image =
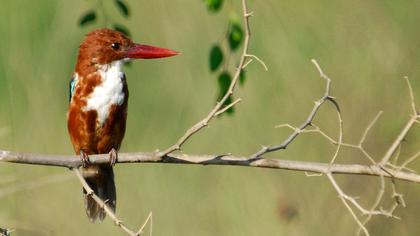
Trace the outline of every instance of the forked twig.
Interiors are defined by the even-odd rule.
[[[412,127],[412,126],[418,122],[419,122],[420,116],[420,115],[416,109],[416,103],[415,105],[414,95],[411,84],[408,78],[409,77],[404,77],[406,80],[409,91],[410,97],[410,102],[412,110],[412,114],[410,118],[395,140],[385,154],[382,159],[380,163],[383,166],[387,164],[389,160],[397,149],[408,133]]]
[[[248,11],[246,0],[242,0],[243,16],[243,22],[245,30],[244,43],[243,49],[238,67],[236,69],[235,73],[228,89],[220,101],[218,101],[211,111],[208,113],[206,117],[188,129],[183,136],[179,138],[177,142],[168,148],[163,151],[156,153],[155,160],[160,160],[164,156],[175,151],[180,150],[182,145],[193,135],[208,125],[209,122],[214,118],[229,109],[223,106],[229,97],[231,97],[239,80],[240,74],[243,69],[250,63],[245,60],[249,57],[254,58],[257,60],[266,68],[265,64],[257,57],[248,53],[249,44],[251,35],[249,23],[249,19],[253,13]],[[240,101],[234,102],[229,105],[228,104],[229,108],[237,104]]]
[[[119,219],[106,202],[96,195],[92,189],[83,177],[83,176],[78,168],[73,168],[72,170],[78,178],[81,184],[85,190],[87,195],[89,195],[103,208],[105,212],[115,224],[117,226],[123,230],[126,233],[131,236],[138,236],[142,234],[145,226],[151,217],[151,212],[144,223],[142,227],[140,227],[139,231],[135,232],[127,227],[123,222],[123,221]]]
[[[345,206],[348,210],[352,216],[353,218],[365,234],[367,236],[369,236],[370,235],[367,229],[366,228],[359,219],[355,213],[352,208],[347,201],[349,199],[353,199],[353,202],[355,202],[354,198],[351,198],[346,195],[341,189],[333,177],[331,173],[328,173],[327,176],[330,181],[332,185],[335,189],[339,195],[340,198]]]
[[[309,126],[310,126],[318,111],[325,102],[328,101],[332,103],[336,109],[339,114],[340,110],[337,102],[335,100],[330,94],[331,83],[331,79],[325,74],[315,59],[311,59],[312,62],[315,66],[319,73],[321,78],[323,78],[326,82],[325,91],[323,96],[319,100],[315,101],[315,105],[307,118],[299,127],[295,128],[293,133],[291,134],[280,144],[272,146],[263,146],[259,151],[252,155],[251,154],[250,160],[261,158],[264,154],[284,149],[304,130]],[[340,125],[341,128],[341,122]]]

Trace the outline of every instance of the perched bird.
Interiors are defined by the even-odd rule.
[[[109,29],[100,29],[89,33],[81,43],[74,74],[70,82],[70,94],[67,121],[68,129],[75,152],[81,157],[83,164],[83,174],[87,182],[97,195],[103,200],[115,211],[116,205],[116,192],[112,167],[117,159],[117,154],[124,136],[126,125],[128,97],[128,89],[125,75],[122,71],[122,64],[132,59],[148,59],[174,56],[179,53],[172,50],[134,43],[122,33]],[[98,218],[103,221],[105,215],[104,210],[95,202],[93,198],[84,191],[84,199],[87,216],[93,222]],[[110,165],[102,166],[89,164],[88,154],[102,154],[109,153]]]

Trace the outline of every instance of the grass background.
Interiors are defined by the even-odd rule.
[[[366,142],[367,150],[377,159],[381,157],[409,117],[409,97],[403,75],[410,76],[416,95],[420,97],[420,33],[418,29],[420,2],[415,0],[401,1],[383,0],[361,1],[285,1],[249,1],[249,7],[255,14],[251,21],[253,35],[250,51],[264,60],[270,69],[266,72],[256,63],[249,66],[245,86],[238,89],[236,96],[243,98],[234,115],[214,120],[209,128],[196,135],[185,145],[184,153],[229,153],[248,156],[258,150],[260,145],[279,144],[291,131],[272,128],[281,123],[300,124],[323,92],[324,84],[309,59],[316,58],[333,81],[333,96],[337,97],[343,111],[345,142],[357,142],[366,126],[379,110],[384,110],[384,115],[373,129]],[[118,213],[130,227],[142,223],[149,212],[153,211],[153,235],[354,235],[356,225],[325,177],[309,177],[297,172],[231,167],[166,165],[141,164],[137,165],[118,165],[115,169],[118,194]],[[127,1],[133,14],[128,20],[120,16],[110,0],[104,4],[108,15],[131,30],[134,41],[168,47],[181,51],[182,55],[171,59],[134,62],[126,71],[130,92],[128,128],[121,152],[151,151],[168,147],[189,127],[204,116],[214,104],[217,93],[217,77],[208,70],[208,53],[212,44],[222,39],[230,13],[241,12],[239,1],[227,1],[221,13],[209,15],[202,1],[143,1]],[[0,12],[0,149],[32,152],[70,154],[72,150],[66,129],[66,118],[68,82],[72,74],[79,44],[85,33],[98,27],[101,23],[81,30],[77,24],[80,15],[95,5],[94,1],[15,0],[2,2]],[[0,227],[17,228],[13,235],[123,235],[107,218],[103,224],[91,224],[85,216],[80,185],[75,178],[67,178],[65,169],[11,164],[0,164],[0,192],[29,182],[21,191],[0,195]],[[397,186],[405,195],[408,207],[395,211],[403,220],[377,217],[367,226],[373,235],[419,235],[418,214],[420,208],[419,185],[397,182]],[[275,158],[315,161],[328,161],[335,148],[317,135],[300,136],[287,150],[269,156]],[[372,204],[379,180],[366,177],[339,176],[340,185],[351,195],[360,196],[362,204]],[[315,121],[327,132],[336,138],[337,124],[333,108],[325,106]],[[408,136],[402,150],[402,158],[414,154],[420,145],[418,125]],[[338,160],[343,163],[367,163],[358,151],[344,150]],[[65,180],[37,187],[39,179],[59,180],[64,176]],[[294,217],[287,217],[288,208],[296,212]],[[239,55],[232,55],[230,61],[233,66]],[[389,193],[385,198],[391,204]]]

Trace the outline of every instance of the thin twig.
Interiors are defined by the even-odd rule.
[[[363,145],[366,139],[368,134],[372,128],[376,123],[379,119],[383,112],[384,111],[379,111],[378,113],[370,123],[364,131],[357,146],[360,150],[369,160],[372,164],[377,164],[373,157],[367,152]]]
[[[264,146],[257,152],[250,157],[251,160],[261,158],[265,154],[271,152],[277,151],[282,149],[286,149],[289,144],[306,128],[311,125],[312,122],[321,106],[327,101],[329,101],[334,105],[338,112],[340,112],[338,105],[334,98],[330,96],[331,79],[324,73],[319,65],[315,59],[310,60],[315,66],[319,73],[321,78],[323,78],[326,82],[325,91],[323,96],[317,101],[315,101],[315,105],[307,118],[299,127],[295,129],[293,133],[291,134],[280,144],[272,146]]]
[[[392,164],[392,165],[396,166],[398,162],[401,152],[402,146],[402,145],[401,143],[398,147],[398,149],[397,149],[395,154],[394,157]]]
[[[254,58],[256,60],[261,64],[266,71],[268,71],[268,68],[264,62],[264,61],[260,59],[260,58],[255,55],[251,54],[246,54],[246,57]]]
[[[369,132],[380,116],[380,111],[364,131],[358,144],[343,143],[343,122],[340,109],[336,100],[330,94],[331,80],[323,71],[317,61],[312,60],[322,79],[326,81],[324,94],[315,104],[306,120],[298,128],[288,124],[278,126],[291,128],[293,132],[280,144],[263,148],[250,157],[241,157],[229,155],[197,155],[173,154],[175,150],[180,150],[183,144],[192,136],[208,125],[211,120],[220,115],[242,100],[238,99],[226,106],[224,104],[232,96],[240,76],[241,71],[253,61],[258,61],[268,71],[266,64],[258,57],[248,53],[249,43],[251,34],[249,22],[252,12],[248,12],[246,0],[242,0],[244,26],[245,30],[244,44],[239,64],[235,71],[232,81],[227,91],[221,99],[204,118],[187,130],[181,138],[173,145],[161,152],[149,153],[120,153],[117,163],[158,163],[181,164],[218,165],[243,166],[265,168],[284,169],[305,172],[306,176],[326,175],[342,201],[364,234],[369,235],[366,224],[374,215],[382,215],[394,218],[393,211],[400,205],[405,206],[403,196],[396,191],[395,180],[402,180],[420,183],[420,176],[406,167],[409,164],[420,156],[420,152],[410,157],[401,165],[389,163],[390,158],[397,152],[399,153],[402,142],[414,124],[420,124],[420,115],[416,107],[413,90],[408,77],[403,77],[406,79],[410,95],[412,115],[409,120],[384,155],[378,165],[363,146]],[[150,236],[152,233],[152,211],[137,232],[130,229],[120,220],[106,203],[94,193],[83,177],[78,168],[83,164],[78,156],[50,155],[4,151],[0,151],[0,161],[18,163],[67,167],[73,170],[86,192],[101,206],[112,221],[128,235],[142,235],[146,226],[150,221]],[[261,158],[264,154],[286,148],[301,133],[318,133],[337,146],[330,163],[295,161]],[[376,176],[380,177],[380,188],[372,205],[369,210],[364,208],[356,199],[345,193],[334,178],[333,174],[365,175]],[[339,123],[339,136],[337,141],[312,123],[321,106],[327,101],[331,102],[337,111]],[[342,164],[334,163],[342,147],[346,147],[358,149],[371,161],[372,165]],[[386,184],[385,178],[391,179],[392,185],[392,196],[395,200],[394,204],[387,210],[383,210],[380,206],[384,196]],[[93,164],[109,164],[108,155],[92,155],[89,160]],[[357,217],[356,212],[367,216],[363,222]],[[32,184],[22,188],[33,188]],[[44,181],[48,183],[55,181]],[[40,183],[33,186],[40,186]],[[5,192],[15,192],[9,190]],[[0,188],[0,197],[2,193]]]
[[[290,160],[276,159],[268,159],[262,158],[250,161],[248,157],[228,155],[202,155],[180,154],[169,154],[165,156],[160,160],[156,161],[154,152],[138,152],[136,153],[119,153],[118,159],[116,164],[125,163],[154,163],[177,164],[214,165],[242,166],[246,167],[263,168],[282,169],[307,172],[320,173],[326,173],[329,171],[334,174],[366,175],[375,176],[383,175],[385,177],[398,179],[411,182],[420,183],[420,175],[395,168],[389,168],[385,171],[376,165],[342,164],[335,164],[331,165],[327,163]],[[76,168],[82,166],[82,162],[79,156],[75,155],[51,155],[28,153],[5,151],[0,151],[0,162],[8,162],[26,164],[54,166],[72,168]],[[89,162],[95,165],[109,165],[109,158],[108,154],[89,155]]]
[[[407,159],[400,167],[400,168],[404,168],[409,164],[415,160],[420,156],[420,151],[417,152],[417,153]]]
[[[370,211],[374,211],[379,206],[382,201],[385,191],[385,181],[383,176],[380,176],[380,189],[377,195],[375,200],[370,209]],[[362,223],[363,226],[365,226],[371,219],[373,215],[371,214],[369,214]],[[359,227],[357,234],[359,235],[360,233],[363,229],[362,227]]]
[[[233,102],[223,108],[216,113],[215,116],[219,116],[220,115],[230,108],[234,106],[238,103],[241,102],[241,99],[239,98],[237,99]]]
[[[367,229],[366,228],[356,215],[352,208],[347,201],[351,199],[353,199],[353,205],[355,201],[354,198],[351,198],[346,195],[341,189],[333,177],[331,173],[327,173],[327,176],[330,181],[332,185],[335,189],[339,195],[339,196],[343,203],[350,213],[356,222],[365,234],[367,236],[369,236],[370,235]]]
[[[414,93],[409,79],[408,76],[404,76],[404,78],[406,81],[409,91],[410,99],[410,103],[412,110],[413,113],[412,113],[414,116],[419,115],[417,109],[416,110],[416,105],[414,95]]]
[[[139,229],[137,232],[137,235],[141,235],[142,234],[144,229],[149,221],[150,221],[150,233],[149,235],[151,236],[152,235],[153,223],[153,215],[151,211],[143,224]]]
[[[343,121],[341,113],[339,108],[337,104],[336,109],[337,117],[339,124],[339,136],[338,140],[337,147],[333,156],[330,161],[330,164],[333,164],[338,156],[341,148],[342,147],[343,137]],[[336,103],[334,103],[332,104],[336,105]]]
[[[375,215],[384,215],[390,217],[398,218],[392,214],[399,205],[405,205],[402,195],[396,192],[395,187],[395,179],[393,175],[385,165],[390,166],[394,170],[407,170],[406,165],[417,159],[420,154],[419,152],[409,158],[400,166],[388,162],[389,158],[398,151],[395,161],[397,160],[399,154],[402,141],[414,123],[419,123],[420,116],[416,110],[416,106],[414,100],[414,95],[410,83],[406,77],[409,90],[413,114],[406,126],[402,130],[400,134],[388,150],[384,156],[381,163],[377,164],[370,154],[366,150],[363,145],[367,137],[369,132],[376,123],[383,112],[381,111],[377,114],[364,131],[357,145],[344,143],[342,141],[342,122],[340,110],[336,101],[328,95],[330,90],[329,83],[331,82],[330,78],[325,75],[318,63],[313,62],[320,73],[321,77],[327,80],[327,87],[323,98],[331,101],[336,107],[340,123],[339,140],[337,141],[332,138],[320,129],[319,127],[312,123],[315,114],[312,112],[306,122],[299,127],[295,127],[289,124],[280,125],[275,127],[285,127],[290,128],[293,132],[280,147],[285,149],[300,133],[318,133],[337,146],[337,148],[330,163],[333,164],[337,157],[341,146],[358,149],[363,155],[369,159],[372,164],[371,167],[379,168],[382,170],[379,174],[380,180],[380,188],[370,210],[365,209],[358,203],[356,199],[349,196],[340,188],[330,172],[325,173],[328,177],[332,184],[339,194],[344,204],[359,226],[359,233],[363,231],[365,235],[370,235],[365,226],[371,219]],[[393,198],[395,199],[395,203],[387,210],[382,209],[376,210],[379,208],[385,193],[385,180],[386,174],[390,176],[392,181]],[[362,222],[356,215],[349,202],[363,214],[368,216]],[[252,157],[257,157],[272,150],[272,147],[263,147],[261,151]],[[316,102],[314,109],[322,105],[321,100]],[[310,124],[313,128],[311,129],[307,128]]]
[[[412,110],[412,115],[409,120],[401,131],[400,133],[387,151],[383,157],[380,163],[380,165],[384,165],[383,166],[387,164],[389,160],[407,135],[411,128],[415,123],[419,122],[420,116],[420,115],[416,109],[416,105],[415,103],[413,90],[410,82],[407,76],[405,76],[406,81],[410,96],[410,103]]]
[[[398,147],[404,139],[415,123],[418,118],[417,116],[412,116],[401,131],[400,133],[387,151],[383,157],[380,163],[382,165],[386,165],[394,153],[398,148]]]
[[[72,170],[78,178],[81,184],[85,190],[87,195],[89,195],[103,208],[105,212],[111,219],[115,224],[117,226],[123,230],[126,233],[131,236],[137,236],[141,235],[144,224],[137,233],[127,227],[123,222],[124,221],[120,220],[109,206],[109,205],[104,202],[101,198],[96,195],[92,189],[88,184],[85,179],[84,179],[82,174],[78,168],[73,168]],[[147,223],[150,217],[150,213],[149,216],[146,220],[145,223]]]
[[[365,141],[367,136],[369,132],[376,123],[380,117],[383,113],[383,111],[379,111],[377,115],[374,118],[369,124],[366,129],[365,129],[363,134],[361,138],[360,137],[359,145],[362,146]]]
[[[208,113],[206,117],[188,129],[183,136],[179,138],[177,142],[168,148],[163,151],[156,153],[155,160],[159,160],[164,156],[175,151],[180,150],[182,145],[193,135],[208,125],[209,122],[219,114],[220,116],[222,109],[224,113],[227,109],[223,109],[223,106],[229,97],[231,97],[233,93],[239,79],[241,71],[245,68],[245,62],[247,66],[250,63],[246,63],[246,58],[247,58],[250,39],[251,35],[249,23],[249,19],[252,15],[252,13],[248,12],[246,0],[242,0],[243,16],[243,22],[245,30],[244,39],[244,44],[242,53],[240,59],[240,61],[229,87],[227,91],[221,99],[222,100],[218,101],[211,111]],[[256,59],[258,57],[253,57]]]

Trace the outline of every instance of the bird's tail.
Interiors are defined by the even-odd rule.
[[[116,205],[116,189],[114,181],[114,176],[112,167],[108,166],[107,167],[99,166],[89,166],[83,169],[86,182],[87,182],[97,196],[100,197],[115,213]],[[86,213],[91,222],[93,223],[99,218],[100,222],[105,218],[106,214],[102,206],[101,206],[93,199],[91,195],[88,195],[83,188],[84,202]]]

